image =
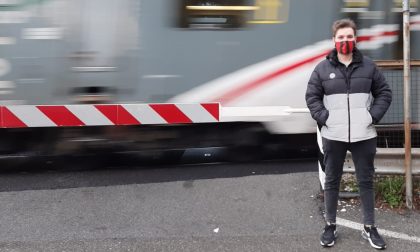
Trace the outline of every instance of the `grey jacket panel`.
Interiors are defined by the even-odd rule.
[[[326,138],[332,140],[348,142],[350,133],[350,141],[355,142],[369,139],[377,136],[375,128],[373,124],[373,120],[369,112],[370,105],[372,101],[372,96],[364,93],[356,93],[354,94],[349,94],[349,99],[350,109],[348,109],[347,94],[343,94],[325,95],[323,100],[326,108],[329,112],[329,116],[325,124],[321,129],[321,135]]]
[[[356,142],[372,138],[377,136],[374,124],[378,122],[383,116],[390,105],[392,98],[391,91],[383,76],[372,60],[363,56],[356,48],[353,54],[353,61],[348,67],[338,62],[336,49],[331,52],[327,59],[318,64],[312,74],[307,86],[306,99],[307,105],[313,118],[322,126],[321,135],[327,139],[348,142]]]

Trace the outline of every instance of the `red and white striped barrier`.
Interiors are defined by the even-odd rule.
[[[196,104],[114,104],[92,105],[20,105],[0,106],[0,128],[7,128],[38,127],[60,127],[83,126],[121,125],[160,124],[212,123],[220,121],[220,108],[219,103],[198,103]]]

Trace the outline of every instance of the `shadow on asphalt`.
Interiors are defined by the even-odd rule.
[[[241,163],[219,162],[196,164],[158,164],[138,165],[131,160],[129,164],[122,164],[125,162],[113,159],[113,162],[108,162],[106,158],[94,157],[96,158],[82,158],[70,158],[54,161],[33,161],[28,164],[22,164],[19,169],[0,172],[0,192],[20,191],[29,190],[43,190],[88,187],[154,183],[178,181],[190,181],[202,179],[227,178],[259,175],[278,174],[282,174],[317,171],[316,159],[312,157],[306,157],[280,160],[245,162]]]

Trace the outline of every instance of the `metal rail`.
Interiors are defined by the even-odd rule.
[[[378,174],[405,174],[405,148],[377,148],[377,153],[375,159],[375,172]],[[412,148],[412,174],[416,175],[420,175],[420,148]],[[344,172],[353,173],[355,172],[355,167],[352,158],[351,153],[347,153],[344,165]]]

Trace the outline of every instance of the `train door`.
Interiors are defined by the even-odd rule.
[[[67,44],[68,62],[70,73],[69,78],[70,90],[69,88],[70,97],[76,102],[103,102],[134,101],[138,82],[138,61],[139,39],[138,18],[140,5],[140,1],[128,0],[68,0],[68,4],[66,25],[68,30]]]

